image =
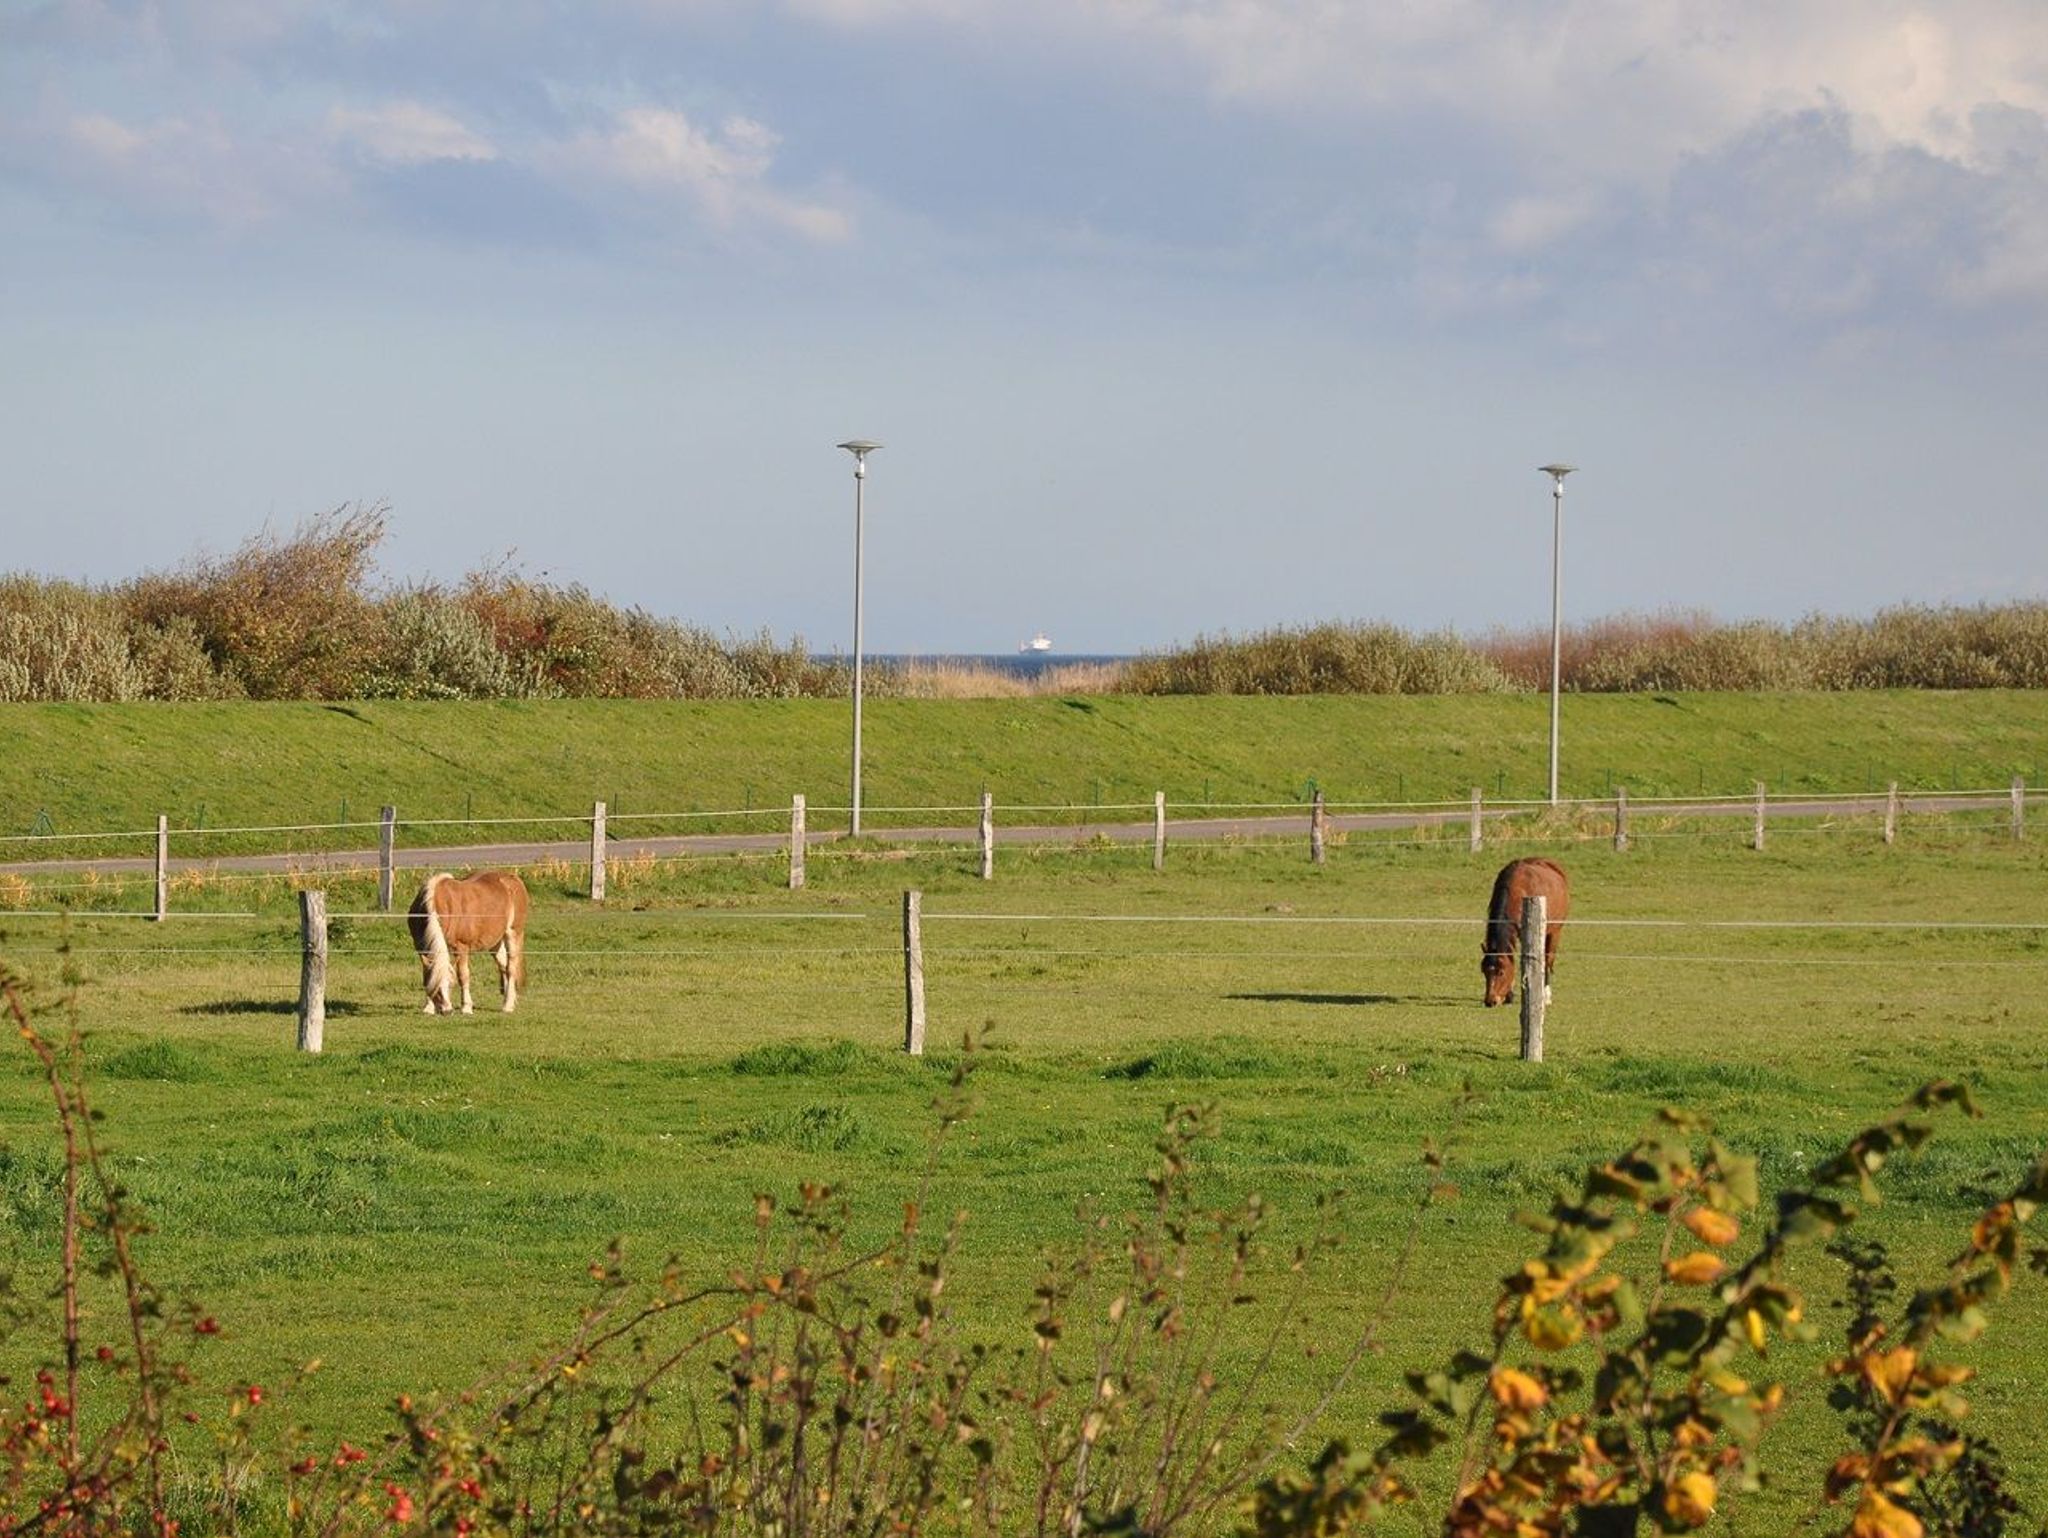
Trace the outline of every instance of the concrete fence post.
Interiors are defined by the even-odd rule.
[[[156,821],[156,832],[154,870],[154,921],[164,922],[168,915],[168,820],[166,815],[159,814]]]
[[[2023,841],[2025,836],[2025,779],[2017,774],[2011,781],[2011,813],[2012,835],[2015,841]]]
[[[325,995],[328,949],[328,926],[324,891],[308,889],[300,892],[302,943],[302,973],[297,1015],[297,1046],[299,1051],[317,1054],[322,1051],[326,1002]]]
[[[1547,901],[1541,894],[1524,897],[1520,919],[1519,985],[1521,1009],[1520,1057],[1523,1061],[1542,1062],[1546,995],[1544,959],[1547,918]]]
[[[1468,830],[1470,852],[1475,854],[1481,852],[1483,845],[1483,810],[1482,791],[1480,787],[1474,786],[1471,791],[1471,797]]]
[[[1310,824],[1310,852],[1313,865],[1321,866],[1326,863],[1327,824],[1324,793],[1319,787],[1313,794]]]
[[[1162,791],[1155,791],[1154,814],[1153,869],[1157,872],[1164,870],[1166,850],[1166,794]]]
[[[380,808],[378,907],[380,912],[390,912],[393,906],[395,877],[395,834],[396,808],[390,804]]]
[[[594,802],[591,824],[590,876],[589,897],[592,902],[603,902],[606,896],[607,852],[607,805],[602,799]]]
[[[1625,787],[1616,787],[1614,819],[1613,847],[1616,852],[1625,852],[1629,849],[1628,794]]]
[[[1883,840],[1886,845],[1892,845],[1896,841],[1900,803],[1898,781],[1890,781],[1888,789],[1883,831]]]
[[[1753,850],[1762,851],[1765,847],[1766,787],[1764,782],[1758,780],[1755,784],[1755,796],[1752,845]]]
[[[905,1050],[910,1055],[923,1055],[926,1022],[924,967],[921,930],[921,891],[909,890],[904,893],[903,912],[903,937],[906,993]]]
[[[793,891],[803,889],[806,881],[805,861],[806,847],[806,797],[802,794],[793,794],[792,799],[789,844],[788,888]]]

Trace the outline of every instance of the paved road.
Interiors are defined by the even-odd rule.
[[[531,864],[550,859],[587,861],[588,837],[577,840],[472,844],[399,849],[393,863],[403,870]],[[610,839],[607,852],[613,860],[781,851],[787,849],[787,831]],[[376,849],[361,850],[169,859],[170,872],[203,871],[374,870],[379,862]],[[1309,816],[1301,815],[1185,818],[1168,821],[1169,842],[1307,838]],[[1103,838],[1119,843],[1148,843],[1154,835],[1148,820],[995,827],[995,842],[1007,845],[1059,845]],[[1466,826],[1469,808],[1330,814],[1326,822],[1332,831],[1396,831]],[[1887,797],[1879,795],[1771,799],[1767,805],[1771,819],[1882,816]],[[1753,800],[1689,803],[1631,802],[1631,821],[1662,819],[1752,819]],[[0,871],[25,875],[96,872],[105,875],[154,871],[153,856],[3,863]],[[1993,793],[1901,796],[1900,815],[2010,809],[2010,795]],[[890,843],[976,843],[975,828],[964,826],[870,829],[871,837]],[[846,837],[837,831],[811,831],[807,848],[828,847]],[[1612,808],[1609,802],[1580,802],[1577,809],[1599,816]],[[1487,812],[1487,822],[1494,831],[1509,813]]]

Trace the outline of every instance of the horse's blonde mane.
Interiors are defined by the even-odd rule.
[[[426,993],[431,1001],[452,1003],[454,972],[448,944],[435,905],[435,898],[440,885],[452,879],[446,872],[430,876],[423,890],[421,907],[425,910],[424,943],[420,951],[421,958],[427,965]]]

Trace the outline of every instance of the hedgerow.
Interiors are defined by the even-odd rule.
[[[535,581],[501,566],[475,571],[451,589],[430,583],[394,586],[380,582],[374,558],[389,529],[385,507],[337,508],[300,524],[290,535],[261,532],[226,556],[200,556],[179,569],[102,588],[22,576],[0,579],[0,700],[461,699],[565,697],[756,698],[843,694],[848,680],[843,663],[811,657],[800,640],[780,646],[765,634],[724,641],[699,628],[611,604],[580,587]],[[872,692],[891,693],[894,677],[885,668],[874,675]]]
[[[779,643],[766,633],[721,638],[697,626],[614,604],[579,585],[541,582],[502,564],[474,571],[452,586],[381,582],[375,562],[390,520],[383,505],[334,508],[285,535],[264,531],[225,556],[199,556],[179,569],[102,587],[24,576],[0,578],[0,700],[459,698],[780,698],[842,695],[851,683],[845,659],[812,657],[800,639]],[[1897,607],[1867,619],[1815,616],[1790,624],[1756,620],[1726,625],[1698,613],[1611,617],[1571,626],[1560,639],[1561,685],[1575,691],[1786,690],[2048,688],[2048,602],[1969,607]],[[1452,694],[1549,689],[1551,648],[1548,630],[1465,638],[1448,631],[1414,634],[1385,623],[1324,623],[1208,637],[1090,671],[1056,670],[1032,688],[1149,694]],[[1005,673],[871,666],[864,683],[872,694],[1014,692],[1025,686]]]

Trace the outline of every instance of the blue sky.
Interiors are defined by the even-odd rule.
[[[1548,622],[1549,460],[1581,464],[1566,493],[1566,612],[1582,616],[1683,606],[1741,618],[2048,594],[2048,9],[2035,0],[1517,0],[601,0],[457,5],[445,0],[0,0],[0,469],[9,493],[7,568],[110,581],[356,500],[390,503],[389,574],[447,581],[510,552],[526,570],[715,628],[849,644],[853,489],[841,438],[880,438],[868,485],[868,644],[878,651],[1004,650],[1042,628],[1066,651],[1128,651],[1211,632],[1342,617],[1477,630]]]

